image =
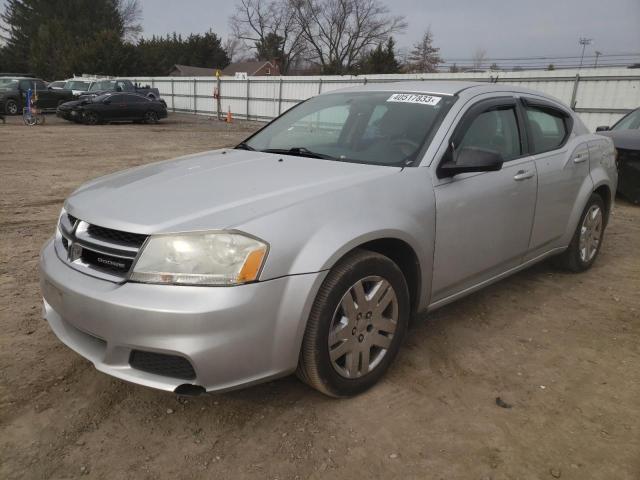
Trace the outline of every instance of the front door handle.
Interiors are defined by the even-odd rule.
[[[532,171],[520,170],[513,177],[515,181],[522,181],[531,178],[536,174]]]
[[[588,155],[586,152],[583,152],[576,154],[573,159],[573,162],[576,163],[580,163],[584,162],[588,159]]]

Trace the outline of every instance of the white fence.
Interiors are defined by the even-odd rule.
[[[589,128],[593,130],[600,125],[610,125],[630,110],[640,106],[640,69],[610,68],[585,69],[578,70],[464,73],[406,74],[349,76],[252,77],[245,80],[237,80],[232,77],[221,77],[219,81],[214,77],[129,77],[132,80],[158,88],[171,111],[210,115],[217,114],[217,101],[212,97],[216,86],[220,90],[222,116],[230,109],[234,116],[243,119],[265,121],[270,120],[299,102],[317,94],[341,88],[369,83],[379,83],[406,80],[458,80],[505,83],[536,89],[558,98],[578,112]]]

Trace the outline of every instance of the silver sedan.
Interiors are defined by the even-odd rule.
[[[293,373],[319,391],[335,397],[356,395],[378,382],[398,353],[411,316],[435,309],[548,257],[575,273],[591,268],[600,250],[618,182],[612,140],[590,134],[578,116],[559,101],[538,92],[505,85],[452,82],[415,82],[372,85],[327,93],[302,102],[234,148],[202,153],[109,175],[83,185],[66,200],[55,235],[42,249],[40,264],[45,318],[60,340],[93,363],[98,370],[131,382],[184,394],[233,389]]]

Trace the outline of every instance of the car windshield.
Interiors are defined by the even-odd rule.
[[[621,119],[620,121],[613,126],[612,130],[619,130],[640,129],[640,109],[637,109]]]
[[[113,80],[105,80],[103,81],[99,81],[94,83],[89,89],[89,91],[93,91],[110,90],[115,89],[115,83],[117,83]]]
[[[412,93],[376,92],[345,92],[315,97],[290,110],[243,143],[237,148],[275,153],[361,163],[394,166],[411,165],[417,158],[423,146],[428,143],[448,110],[455,101],[457,97]]]
[[[89,87],[89,82],[83,81],[71,80],[73,81],[67,81],[65,85],[65,88],[71,90],[78,90],[87,91]]]

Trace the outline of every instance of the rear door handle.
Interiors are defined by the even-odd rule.
[[[515,181],[522,181],[531,178],[535,175],[535,172],[531,171],[519,170],[514,177],[513,177]]]

